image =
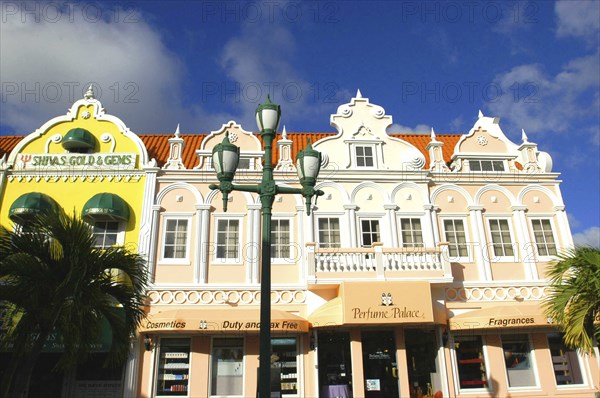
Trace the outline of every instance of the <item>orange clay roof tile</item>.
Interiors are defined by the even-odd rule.
[[[168,140],[174,136],[170,134],[140,134],[139,136],[147,148],[150,159],[155,158],[160,168],[168,161],[169,154],[169,145]],[[185,146],[182,153],[182,161],[187,169],[191,169],[198,164],[198,160],[196,156],[195,151],[200,148],[201,142],[207,136],[204,134],[181,134],[180,136],[184,141]],[[313,144],[323,138],[336,136],[337,132],[312,132],[292,133],[287,133],[288,139],[292,141],[292,159],[295,159],[297,153],[307,145],[309,138]],[[390,134],[390,136],[403,140],[413,145],[423,153],[427,161],[425,169],[429,168],[429,157],[426,149],[427,145],[430,141],[430,136],[414,134],[410,135],[404,134]],[[436,136],[437,140],[444,143],[442,150],[444,159],[447,164],[450,160],[455,146],[462,135],[445,135],[441,134]],[[10,153],[24,136],[2,136],[0,139],[0,157],[7,153]],[[273,153],[272,160],[275,165],[279,156],[276,142],[283,137],[279,133],[273,146]],[[255,134],[261,141],[260,134]]]

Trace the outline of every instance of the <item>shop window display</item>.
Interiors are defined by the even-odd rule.
[[[271,372],[280,375],[279,380],[281,395],[284,396],[292,396],[298,394],[298,379],[297,346],[297,338],[293,337],[289,337],[285,338],[272,338],[272,354],[271,359],[273,371]]]
[[[507,373],[508,377],[509,387],[521,387],[534,386],[536,385],[532,363],[532,355],[528,335],[524,334],[516,334],[502,336],[502,345],[504,353]]]
[[[243,368],[244,342],[243,338],[214,338],[212,352],[211,375],[211,395],[222,396],[226,396],[230,395],[239,396],[243,395]]]
[[[454,336],[454,348],[456,356],[460,388],[463,389],[488,388],[488,382],[486,372],[482,338],[481,336]]]
[[[160,350],[158,360],[158,371],[156,385],[156,392],[157,396],[184,396],[188,395],[188,388],[190,368],[190,338],[162,338],[160,344]]]

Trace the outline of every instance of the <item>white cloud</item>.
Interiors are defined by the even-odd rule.
[[[582,37],[597,40],[600,27],[600,3],[596,0],[588,0],[578,1],[572,0],[570,1],[557,1],[555,4],[555,11],[557,18],[557,31],[556,33],[558,37],[569,37],[567,36]]]
[[[95,5],[105,15],[116,15],[120,17],[95,19],[94,15],[77,8],[69,10],[46,10],[38,8],[42,18],[26,17],[20,12],[3,14],[0,26],[0,59],[2,102],[0,116],[3,126],[11,128],[18,134],[30,133],[52,117],[63,114],[72,103],[83,96],[88,82],[94,82],[96,95],[108,112],[119,117],[136,133],[174,132],[177,122],[181,122],[183,131],[197,128],[198,124],[219,126],[228,119],[228,115],[208,115],[202,108],[184,105],[181,101],[182,84],[187,72],[183,64],[165,45],[159,33],[143,20],[143,16],[119,9],[103,10],[101,5]],[[20,7],[29,7],[24,3],[14,3]]]
[[[574,242],[576,245],[589,246],[600,248],[600,227],[591,227],[581,232],[574,234],[573,237]]]
[[[568,212],[567,215],[568,221],[571,228],[571,229],[576,228],[578,228],[581,224],[581,223],[575,216]]]
[[[242,125],[249,124],[254,127],[254,113],[257,105],[265,100],[267,94],[271,94],[271,100],[282,105],[282,123],[286,123],[289,131],[298,131],[298,127],[293,127],[296,121],[299,125],[302,120],[333,110],[342,102],[347,102],[353,97],[353,93],[334,82],[309,82],[294,65],[296,42],[287,25],[275,19],[269,23],[268,28],[258,23],[243,23],[241,30],[241,34],[232,38],[225,44],[220,59],[220,65],[226,72],[228,77],[239,84],[242,89],[242,97],[239,105]]]
[[[508,120],[509,124],[512,128],[524,128],[528,133],[549,132],[556,132],[560,133],[569,132],[572,125],[581,118],[589,118],[596,121],[600,115],[600,52],[574,59],[564,65],[561,71],[553,76],[547,75],[541,66],[536,64],[531,64],[516,66],[509,71],[495,76],[494,84],[499,94],[489,104],[489,109],[496,115],[501,115]]]
[[[418,124],[413,128],[395,123],[388,127],[387,132],[389,134],[430,134],[431,130],[431,126],[424,124]]]

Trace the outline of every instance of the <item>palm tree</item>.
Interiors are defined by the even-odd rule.
[[[567,346],[581,350],[588,353],[593,353],[593,339],[600,340],[600,323],[598,319],[600,315],[600,250],[592,247],[575,247],[560,254],[558,260],[553,263],[549,270],[550,284],[550,293],[544,305],[547,316],[552,318],[564,332],[564,341]]]
[[[57,369],[67,369],[84,360],[94,345],[100,341],[100,323],[109,323],[112,335],[112,341],[105,366],[123,364],[129,352],[131,340],[142,317],[147,279],[145,262],[141,256],[122,247],[97,248],[89,225],[79,218],[56,212],[39,215],[27,227],[27,232],[13,232],[0,227],[0,300],[4,305],[7,313],[3,322],[7,332],[1,339],[0,343],[13,347],[10,363],[6,365],[1,394],[5,397],[21,398],[26,394],[34,366],[49,335],[54,332],[63,337],[64,350],[57,365]]]

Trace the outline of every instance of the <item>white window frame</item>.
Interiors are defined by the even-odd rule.
[[[465,394],[466,395],[478,396],[483,393],[487,396],[492,391],[491,382],[491,376],[489,360],[489,355],[487,347],[486,338],[485,334],[470,334],[473,336],[479,336],[481,339],[483,360],[488,387],[472,388],[460,388],[460,377],[458,367],[458,359],[455,346],[455,337],[467,336],[469,335],[462,333],[458,333],[455,335],[451,336],[450,341],[453,378],[456,382],[454,383],[455,389],[455,395]]]
[[[243,336],[234,334],[230,336],[225,334],[217,336],[211,336],[210,353],[209,363],[208,382],[208,397],[212,398],[215,397],[224,397],[221,395],[212,395],[213,384],[212,380],[213,368],[212,360],[213,356],[214,342],[216,338],[223,339],[242,339],[242,395],[227,395],[227,397],[239,397],[241,398],[246,397],[246,382],[247,370],[246,365],[247,349],[247,345],[246,338]]]
[[[507,162],[505,159],[491,158],[471,158],[466,160],[470,161],[469,162],[469,170],[474,172],[483,173],[504,173],[508,171]],[[483,170],[482,162],[490,162],[491,166],[492,166],[492,170]],[[494,162],[498,162],[502,163],[503,170],[494,170]],[[475,162],[479,164],[481,170],[473,170],[472,165]]]
[[[186,265],[191,264],[190,260],[191,240],[192,214],[186,213],[169,213],[162,215],[162,224],[160,252],[160,264]],[[165,257],[165,248],[167,229],[167,224],[169,220],[187,220],[186,239],[186,254],[184,258],[171,258]]]
[[[487,235],[487,241],[485,247],[487,251],[486,253],[490,262],[518,262],[518,257],[519,253],[517,245],[515,242],[511,218],[507,216],[498,216],[490,215],[486,217]],[[492,238],[491,221],[506,221],[507,223],[510,242],[513,254],[511,255],[496,256],[494,248],[495,243]],[[504,241],[497,244],[505,245]]]
[[[403,248],[424,248],[426,244],[424,235],[423,226],[423,219],[421,215],[399,214],[397,216],[397,222],[399,238],[399,246]],[[418,220],[420,225],[420,229],[421,241],[420,246],[413,243],[409,245],[404,241],[404,237],[402,225],[402,220],[407,220],[405,219],[412,220]],[[413,225],[412,221],[411,222],[411,237],[414,241],[414,229],[412,229]]]
[[[382,217],[368,216],[360,216],[358,219],[358,231],[359,229],[358,243],[359,247],[366,248],[373,247],[373,243],[378,242],[383,243],[383,228],[384,226]],[[372,242],[371,245],[365,245],[363,242],[363,229],[362,222],[364,221],[377,221],[379,229],[379,239]]]
[[[89,222],[90,228],[95,238],[96,235],[93,231],[96,223],[99,222],[105,223],[110,222],[114,222],[118,224],[116,236],[116,241],[114,246],[123,246],[124,242],[126,222],[122,221],[118,221],[103,219],[94,219],[93,222]],[[107,248],[113,246],[101,246],[95,245],[96,248]],[[104,232],[104,236],[106,236],[106,229]]]
[[[441,224],[441,241],[449,242],[448,249],[448,255],[451,262],[471,262],[473,261],[471,257],[472,253],[471,247],[472,243],[470,239],[469,232],[469,225],[467,222],[467,217],[463,215],[459,215],[455,216],[448,215],[448,216],[440,218]],[[461,256],[459,252],[457,256],[453,256],[450,252],[451,242],[447,238],[447,233],[446,229],[445,222],[450,220],[461,221],[463,226],[465,237],[465,246],[467,252],[465,256]]]
[[[315,235],[318,247],[325,248],[320,245],[323,243],[320,239],[320,235],[319,220],[322,219],[337,219],[339,223],[339,247],[332,247],[338,249],[344,246],[344,237],[342,233],[344,229],[343,224],[344,219],[342,214],[316,214],[315,217]],[[330,246],[326,248],[332,248]]]
[[[369,144],[358,143],[353,146],[353,153],[352,153],[354,164],[356,168],[367,169],[377,168],[376,150],[375,145]],[[358,162],[359,156],[357,152],[359,148],[364,149],[365,148],[369,148],[371,152],[370,158],[372,162],[372,165],[359,165]],[[360,157],[365,160],[369,158],[364,153]]]
[[[219,215],[214,217],[214,242],[213,246],[214,250],[213,257],[213,264],[236,264],[238,265],[243,263],[242,245],[243,231],[243,216],[239,215],[228,216],[226,215]],[[228,220],[232,221],[230,220],[238,221],[238,235],[239,235],[237,251],[237,258],[224,258],[218,257],[218,248],[219,222]]]
[[[556,231],[556,226],[554,220],[552,216],[545,217],[536,215],[529,217],[529,221],[528,225],[534,252],[537,258],[543,261],[549,261],[557,256],[560,251],[560,248],[558,238]],[[538,244],[535,238],[535,232],[533,224],[534,221],[549,221],[552,235],[554,242],[555,250],[557,254],[540,255],[538,249]],[[545,241],[543,245],[546,245]]]
[[[531,333],[515,333],[507,333],[501,334],[500,338],[500,342],[502,350],[503,356],[505,355],[503,343],[504,344],[503,336],[507,336],[522,335],[526,335],[529,347],[529,357],[531,369],[533,373],[533,377],[535,385],[527,386],[511,387],[507,369],[505,363],[505,372],[507,383],[506,387],[508,392],[529,391],[539,391],[540,389],[539,373],[538,372],[537,365],[535,357],[535,350],[532,339]]]
[[[272,263],[277,264],[294,264],[299,257],[299,255],[296,251],[299,249],[294,239],[294,228],[293,217],[283,216],[272,216],[272,222],[277,221],[289,221],[289,244],[290,248],[288,257],[277,257],[273,256],[271,257]]]

